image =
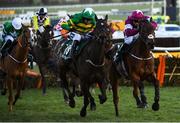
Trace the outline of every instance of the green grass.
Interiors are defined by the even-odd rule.
[[[149,104],[149,108],[145,109],[140,109],[136,108],[135,101],[132,95],[132,87],[121,87],[119,91],[120,97],[120,101],[119,106],[120,116],[116,117],[114,113],[114,109],[112,101],[112,93],[108,92],[108,99],[106,103],[100,106],[97,96],[100,90],[96,90],[96,94],[92,94],[96,99],[97,108],[96,111],[90,111],[88,106],[87,112],[87,116],[84,118],[80,117],[79,114],[82,104],[82,97],[75,97],[76,103],[76,107],[73,109],[64,103],[62,96],[61,90],[55,88],[51,88],[47,90],[47,95],[42,97],[41,90],[34,89],[24,90],[22,94],[22,98],[18,100],[17,104],[14,108],[13,112],[8,112],[7,103],[7,96],[0,96],[0,121],[78,121],[107,121],[132,121],[136,122],[145,121],[169,122],[173,121],[175,122],[180,121],[180,91],[179,87],[169,87],[161,88],[160,110],[156,112],[152,111],[151,104],[153,103],[154,91],[153,87],[147,86],[145,92],[146,92]]]

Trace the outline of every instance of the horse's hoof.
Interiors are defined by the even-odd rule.
[[[68,104],[69,106],[69,100],[64,99],[65,104]]]
[[[9,112],[12,112],[13,109],[12,106],[13,105],[9,106]]]
[[[75,101],[74,100],[70,100],[69,102],[69,106],[72,108],[76,107],[75,106]]]
[[[159,109],[159,103],[153,103],[152,108],[154,111],[158,111]]]
[[[103,104],[107,99],[105,96],[99,95],[100,104]]]
[[[137,105],[137,108],[148,108],[148,104],[146,103],[141,103]]]
[[[46,93],[42,93],[42,96],[46,96]]]
[[[91,103],[90,105],[90,109],[91,111],[95,111],[96,109],[96,104],[95,103]]]
[[[87,116],[86,115],[86,109],[82,108],[81,113],[80,111],[80,116],[83,117]]]
[[[116,117],[120,116],[119,115],[119,112],[116,112]]]

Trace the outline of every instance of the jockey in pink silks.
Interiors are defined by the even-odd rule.
[[[116,60],[119,61],[121,53],[125,52],[127,52],[131,43],[137,39],[139,35],[139,26],[141,21],[144,20],[149,20],[147,21],[151,22],[152,26],[155,28],[157,27],[157,23],[151,20],[153,19],[149,16],[145,16],[141,10],[136,10],[132,12],[130,16],[129,15],[125,22],[124,37],[124,43],[120,54],[119,52]]]

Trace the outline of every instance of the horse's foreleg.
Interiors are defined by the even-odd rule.
[[[23,84],[24,84],[24,75],[22,75],[18,80],[17,88],[17,92],[15,96],[15,100],[14,100],[13,104],[14,106],[20,96]]]
[[[66,90],[63,86],[62,88],[63,95],[64,101],[65,103],[69,104],[69,98]]]
[[[118,90],[119,83],[118,80],[120,76],[117,74],[115,66],[111,66],[109,73],[109,77],[110,83],[112,87],[113,95],[113,101],[115,110],[116,116],[119,116],[118,105],[119,101]]]
[[[46,93],[46,81],[44,71],[43,66],[40,66],[39,64],[39,70],[41,74],[42,78],[42,92],[44,96]]]
[[[88,90],[89,95],[88,93],[89,97],[90,105],[90,110],[94,111],[95,109],[96,111],[96,104],[93,97],[89,91]]]
[[[100,104],[103,104],[107,99],[106,90],[107,86],[107,82],[106,79],[101,80],[103,81],[98,81],[98,83],[101,93],[101,95],[99,95]]]
[[[87,84],[83,83],[83,85],[81,85],[81,89],[83,93],[84,97],[84,104],[80,112],[80,116],[83,117],[85,117],[87,112],[86,109],[89,103],[89,98],[88,100],[89,94],[88,90],[89,92],[89,88]],[[85,80],[84,82],[86,82]]]
[[[116,114],[116,116],[119,116],[118,105],[119,101],[118,90],[118,85],[119,87],[118,81],[115,77],[114,80],[111,81],[112,88],[113,94],[113,101]]]
[[[160,97],[159,86],[159,82],[156,78],[154,73],[153,75],[148,78],[149,83],[150,82],[154,82],[153,83],[155,89],[155,93],[154,102],[152,106],[152,108],[154,111],[158,111],[159,109],[159,101]]]
[[[141,101],[138,95],[138,85],[137,81],[132,81],[133,85],[133,95],[136,101],[137,107],[140,108],[141,108]]]
[[[2,89],[4,90],[1,91],[1,95],[6,95],[7,91],[7,85],[6,81],[2,80]]]
[[[141,95],[142,108],[146,108],[147,106],[147,99],[144,92],[144,85],[142,81],[140,81],[139,84],[140,95]]]
[[[66,101],[69,101],[69,106],[73,108],[75,107],[75,102],[74,97],[69,88],[69,84],[66,78],[66,74],[62,73],[61,75],[60,73],[60,77],[62,80],[62,86],[64,98],[65,102]],[[68,94],[69,100],[67,98],[67,96],[66,91]]]
[[[8,100],[9,98],[8,103],[9,107],[9,111],[12,111],[13,107],[13,83],[12,79],[11,79],[7,77],[7,80],[6,78],[7,81],[6,80],[8,88],[9,92],[9,97]]]

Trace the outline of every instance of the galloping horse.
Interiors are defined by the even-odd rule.
[[[40,72],[42,77],[43,87],[43,94],[47,93],[46,92],[46,79],[45,75],[49,69],[48,62],[51,56],[52,56],[51,52],[52,54],[52,48],[50,42],[50,41],[53,36],[53,34],[52,27],[48,25],[49,26],[44,27],[45,29],[45,30],[42,34],[38,34],[37,37],[37,39],[35,39],[32,45],[32,53],[35,59],[35,62],[38,64]]]
[[[154,38],[155,36],[154,29],[150,22],[144,21],[142,21],[141,24],[140,29],[139,36],[135,42],[133,44],[127,53],[125,53],[123,59],[125,66],[127,74],[127,76],[131,81],[133,85],[134,90],[133,91],[133,95],[136,100],[137,106],[137,107],[142,108],[143,108],[147,107],[147,103],[145,94],[144,93],[144,86],[143,81],[146,80],[153,83],[155,89],[155,93],[154,102],[151,108],[155,111],[159,110],[159,82],[156,78],[156,75],[154,69],[154,59],[150,50],[154,48]],[[110,77],[110,80],[112,84],[113,96],[113,98],[116,114],[118,117],[118,85],[118,78],[122,77],[123,74],[119,72],[123,69],[119,70],[120,67],[122,62],[118,63],[119,64],[112,63],[109,73]],[[138,97],[138,88],[140,91],[141,98]]]
[[[28,66],[27,62],[27,58],[29,47],[30,34],[30,30],[26,27],[23,27],[23,30],[21,35],[17,38],[16,43],[12,50],[8,55],[1,59],[0,60],[0,69],[4,72],[6,73],[5,79],[4,80],[6,83],[8,87],[9,93],[9,102],[8,100],[9,107],[9,111],[12,111],[13,107],[18,99],[20,95],[21,89],[24,81],[24,77],[26,72],[26,70]],[[18,80],[17,92],[15,96],[15,99],[13,99],[13,83],[16,82],[17,78],[19,81]]]
[[[92,33],[90,35],[92,36],[90,40],[87,43],[81,50],[80,54],[74,58],[73,62],[69,65],[66,65],[63,58],[60,59],[59,64],[60,74],[60,78],[61,78],[65,88],[68,90],[69,96],[69,104],[72,108],[73,107],[75,106],[75,102],[73,96],[68,87],[68,83],[66,79],[66,75],[69,70],[72,70],[74,74],[80,78],[80,84],[81,88],[84,98],[84,105],[81,109],[80,114],[82,117],[86,116],[86,109],[89,103],[90,100],[91,104],[91,108],[96,106],[94,102],[94,98],[90,95],[89,89],[92,84],[96,82],[98,82],[99,85],[101,90],[102,95],[99,95],[100,102],[101,104],[105,102],[107,97],[106,96],[106,75],[104,66],[105,62],[105,45],[111,36],[108,35],[111,34],[109,25],[107,23],[107,15],[105,19],[96,19],[97,21],[96,27]]]

